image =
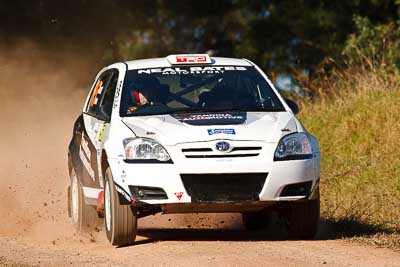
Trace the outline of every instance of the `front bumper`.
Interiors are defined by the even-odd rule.
[[[319,155],[315,155],[312,159],[281,161],[274,162],[270,156],[260,153],[258,157],[236,158],[193,158],[173,157],[174,163],[127,163],[120,159],[108,159],[118,192],[122,195],[119,199],[125,199],[124,204],[134,203],[136,200],[143,204],[158,205],[180,213],[190,209],[185,209],[183,204],[180,209],[178,204],[199,203],[199,212],[207,212],[207,203],[222,203],[226,202],[237,203],[248,203],[242,207],[257,206],[253,203],[261,203],[262,207],[278,201],[293,201],[307,198],[318,185],[319,173]],[[195,198],[183,181],[183,176],[198,175],[214,175],[216,180],[224,175],[229,178],[229,174],[243,176],[244,186],[247,176],[257,174],[265,174],[265,179],[253,198],[222,199],[217,198],[203,199]],[[138,194],[132,193],[132,188],[161,188],[166,197],[136,199]],[[297,184],[307,187],[305,191],[287,190],[288,184],[295,188]],[[236,188],[226,181],[226,187]],[[223,206],[217,206],[215,210],[224,210]],[[202,191],[207,191],[207,187],[203,187]],[[211,206],[208,212],[213,212]]]

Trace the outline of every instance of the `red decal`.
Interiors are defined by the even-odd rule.
[[[175,193],[175,194],[178,199],[178,200],[182,200],[181,199],[183,195],[183,192],[179,192]]]
[[[197,58],[197,62],[206,62],[207,60],[205,56],[198,56]]]
[[[176,62],[179,63],[200,63],[207,62],[207,60],[206,56],[176,56]]]
[[[178,57],[177,55],[176,60],[178,63],[182,63],[187,62],[187,57],[179,56]]]

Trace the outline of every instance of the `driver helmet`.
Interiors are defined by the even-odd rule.
[[[131,90],[130,91],[131,97],[133,104],[132,108],[136,109],[142,106],[147,105],[151,105],[155,104],[153,102],[156,96],[158,87],[160,86],[160,84],[157,79],[153,78],[155,79],[145,79],[132,82],[130,85]]]

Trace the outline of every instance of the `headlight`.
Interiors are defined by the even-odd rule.
[[[124,140],[125,155],[127,160],[156,160],[165,162],[170,160],[170,157],[167,151],[156,141],[151,139],[139,138],[129,138]]]
[[[312,150],[310,142],[306,134],[304,133],[293,133],[295,134],[290,134],[283,137],[280,141],[275,152],[274,161],[290,160],[303,159],[308,159],[312,158]]]

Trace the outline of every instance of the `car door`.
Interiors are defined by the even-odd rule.
[[[93,135],[95,140],[93,141],[97,150],[97,164],[96,164],[98,172],[99,186],[103,189],[102,164],[102,156],[104,145],[104,143],[107,139],[110,128],[110,124],[112,112],[115,103],[114,99],[116,95],[117,84],[121,85],[121,82],[119,82],[120,74],[118,70],[114,69],[112,72],[110,79],[100,99],[100,103],[97,108],[97,116],[92,121],[93,128],[95,131]]]
[[[103,135],[109,123],[111,115],[111,110],[115,92],[116,85],[118,80],[118,70],[113,69],[103,72],[95,83],[90,97],[83,115],[84,130],[82,132],[81,145],[79,154],[85,170],[80,181],[84,187],[95,188],[103,188],[103,183],[101,175],[101,162],[102,140]]]

